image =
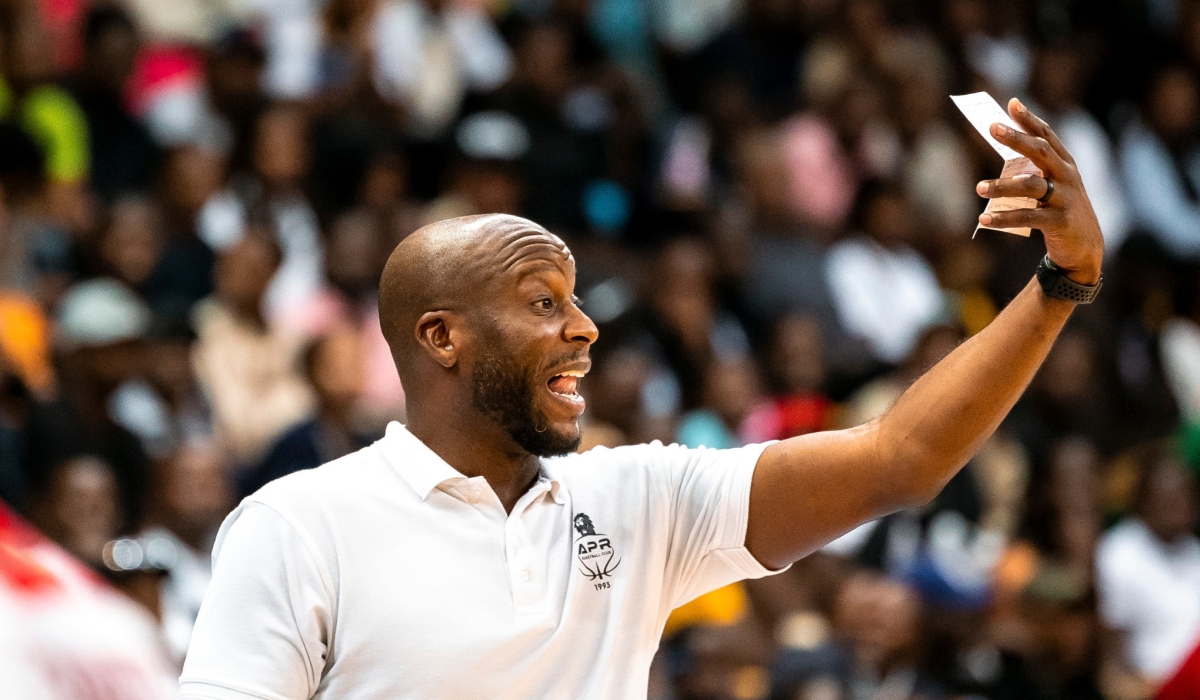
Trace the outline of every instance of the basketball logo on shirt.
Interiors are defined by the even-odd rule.
[[[574,528],[579,535],[575,542],[577,556],[583,568],[581,572],[591,581],[602,581],[607,577],[612,577],[614,571],[621,562],[620,558],[615,558],[615,553],[610,540],[605,534],[595,532],[595,526],[588,515],[582,512],[573,517]],[[597,583],[597,589],[602,586]]]

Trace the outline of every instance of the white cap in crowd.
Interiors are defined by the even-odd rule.
[[[148,305],[124,284],[112,279],[93,279],[75,285],[66,291],[58,305],[56,317],[56,340],[61,347],[68,348],[104,346],[144,337],[150,329],[152,313]]]

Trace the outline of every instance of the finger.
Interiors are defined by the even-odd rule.
[[[1043,172],[1053,175],[1061,173],[1064,162],[1061,157],[1051,146],[1047,140],[1039,136],[1021,132],[999,123],[994,123],[991,127],[991,134],[1000,142],[1027,157]]]
[[[977,185],[977,192],[980,196],[991,199],[1002,197],[1022,197],[1032,199],[1038,199],[1044,196],[1048,189],[1047,179],[1031,174],[1021,174],[1014,177],[980,181]]]
[[[1074,163],[1073,158],[1060,139],[1047,123],[1031,111],[1018,98],[1013,98],[1009,101],[1008,110],[1011,117],[1029,133],[1045,139],[1060,158],[1069,163]]]
[[[1065,221],[1064,210],[1057,208],[1037,208],[1035,209],[1018,209],[995,212],[986,212],[980,215],[979,220],[981,225],[993,228],[1017,228],[1022,227],[1044,229],[1052,229]]]

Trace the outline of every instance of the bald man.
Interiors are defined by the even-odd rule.
[[[275,481],[244,501],[223,524],[214,549],[215,573],[197,623],[181,681],[183,698],[208,700],[587,698],[608,700],[646,698],[649,667],[669,611],[708,590],[779,570],[861,523],[930,500],[993,431],[1027,385],[1078,301],[1090,300],[1098,287],[1103,251],[1101,232],[1071,157],[1046,125],[1014,101],[1008,109],[1028,135],[994,125],[995,138],[1032,158],[1047,177],[1026,176],[979,183],[981,196],[1043,198],[1040,207],[981,216],[992,227],[1032,226],[1044,231],[1048,258],[1028,286],[993,323],[924,375],[884,417],[860,427],[727,451],[652,444],[577,453],[584,402],[577,390],[598,332],[574,297],[575,261],[564,242],[529,220],[498,215],[449,220],[418,230],[396,248],[381,279],[381,320],[408,398],[407,426],[393,423],[379,443],[329,464]]]

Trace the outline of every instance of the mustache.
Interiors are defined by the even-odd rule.
[[[548,371],[552,368],[559,367],[563,365],[590,359],[590,349],[579,351],[567,352],[552,358],[543,363],[544,371]]]

